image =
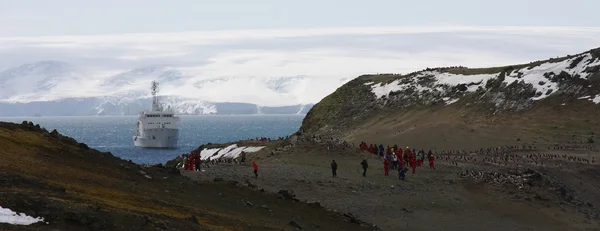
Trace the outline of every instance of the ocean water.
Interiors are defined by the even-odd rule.
[[[137,116],[118,116],[112,117],[108,116],[96,117],[16,117],[0,118],[0,121],[20,123],[25,120],[33,122],[49,130],[56,129],[62,134],[72,137],[80,142],[85,143],[96,150],[111,152],[120,158],[142,164],[150,164],[163,163],[177,156],[190,151],[205,143],[222,143],[259,137],[265,137],[274,139],[292,134],[299,129],[304,115],[216,115],[212,116],[182,116],[179,124],[180,134],[178,149],[144,149],[135,147],[132,140],[135,133]]]

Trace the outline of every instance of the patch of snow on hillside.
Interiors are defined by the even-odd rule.
[[[234,145],[227,146],[227,147],[220,150],[212,157],[212,159],[216,159],[220,158],[224,155],[231,151],[233,149],[237,147],[237,144],[232,144]]]
[[[246,147],[238,147],[231,150],[225,154],[224,153],[223,158],[237,158],[245,148]]]
[[[371,86],[372,87],[372,91],[376,96],[377,99],[381,98],[381,97],[389,95],[389,93],[396,91],[403,90],[405,86],[399,84],[399,80],[396,80],[392,82],[384,85],[383,83],[376,84]]]
[[[592,55],[588,53],[584,55],[583,59],[582,59],[574,68],[563,70],[573,76],[576,75],[580,75],[581,78],[587,79],[591,74],[591,73],[584,72],[586,68],[600,65],[600,59],[597,59],[590,63],[593,59]],[[577,58],[582,56],[578,56],[574,58],[564,61],[570,65],[570,64]]]
[[[218,148],[215,148],[211,149],[205,149],[201,151],[201,160],[205,160],[217,153],[220,149]]]
[[[234,159],[239,157],[240,156],[242,151],[246,152],[247,153],[257,152],[263,149],[266,146],[250,147],[238,147],[237,144],[234,144],[222,149],[218,148],[209,149],[205,149],[201,151],[201,159],[204,160],[208,159],[210,157],[211,159],[226,158],[230,158]]]
[[[585,96],[577,98],[580,100],[583,99],[588,99],[592,97],[590,96]]]
[[[597,104],[600,104],[600,95],[596,95],[592,101]]]
[[[475,85],[468,86],[467,91],[471,92],[476,91],[479,86],[485,86],[486,81],[497,76],[499,74],[491,74],[469,75],[460,75],[448,73],[432,72],[436,79],[437,83],[451,86],[456,86],[462,84],[477,84]]]
[[[564,70],[568,67],[570,62],[565,61],[557,63],[545,63],[530,69],[529,68],[525,68],[515,72],[511,72],[510,74],[506,76],[504,82],[510,84],[516,81],[523,81],[526,83],[530,84],[535,88],[537,92],[541,92],[540,96],[531,98],[534,100],[540,100],[545,98],[554,93],[558,90],[558,84],[552,82],[544,76],[545,73],[552,72],[558,74]],[[518,73],[523,73],[520,79]]]
[[[9,209],[0,207],[0,223],[6,223],[16,225],[30,225],[39,222],[43,222],[45,219],[40,217],[36,218],[32,217],[22,213],[17,214],[17,213]]]
[[[504,82],[510,84],[516,81],[523,81],[526,83],[531,83],[537,92],[541,92],[540,96],[532,98],[534,100],[540,100],[545,98],[558,91],[559,89],[558,84],[550,81],[543,75],[547,73],[553,73],[557,75],[564,71],[572,76],[578,75],[582,78],[587,79],[591,73],[587,73],[583,70],[591,66],[600,65],[600,60],[589,63],[593,57],[591,54],[584,54],[582,59],[577,64],[574,68],[569,68],[575,59],[581,58],[583,56],[578,56],[559,62],[547,62],[530,69],[526,68],[513,72],[506,76]],[[521,79],[517,76],[521,73]]]
[[[449,105],[454,103],[458,101],[460,100],[458,98],[454,99],[452,99],[449,97],[444,97],[443,99],[446,105]]]
[[[266,146],[260,146],[256,147],[247,147],[245,150],[244,148],[244,152],[250,153],[255,152],[257,152],[263,149]]]

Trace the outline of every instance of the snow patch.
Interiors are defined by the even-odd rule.
[[[462,84],[467,84],[465,85],[474,84],[469,86],[467,91],[471,92],[476,91],[479,86],[484,86],[487,80],[491,79],[497,76],[499,74],[491,74],[469,75],[459,75],[448,73],[444,73],[434,72],[437,83],[440,84],[452,86],[456,86]]]
[[[406,90],[413,87],[417,92],[432,91],[444,92],[446,90],[441,86],[447,86],[454,87],[462,84],[469,85],[466,91],[472,92],[476,91],[479,87],[483,87],[488,79],[495,78],[498,74],[463,75],[439,72],[440,71],[424,71],[413,77],[406,83],[400,84],[400,80],[396,80],[388,84],[379,83],[371,86],[372,87],[372,91],[378,99],[384,96],[388,96],[392,92]],[[432,77],[435,81],[431,87],[422,85],[415,81],[417,78]]]
[[[249,153],[257,152],[263,149],[266,146],[251,146],[247,147],[243,146],[239,146],[236,144],[234,144],[222,149],[217,148],[209,149],[205,149],[200,152],[201,154],[201,159],[204,160],[209,159],[207,158],[214,159],[225,158],[229,159],[233,159],[238,158],[241,154],[242,151]]]
[[[244,148],[244,152],[250,153],[255,152],[257,152],[263,149],[266,146],[260,146],[256,147],[247,147],[245,150]]]
[[[600,104],[600,95],[596,95],[592,100],[592,102],[597,103],[595,104]]]
[[[405,86],[401,85],[400,84],[399,80],[396,80],[388,84],[386,84],[380,83],[372,86],[372,92],[376,95],[377,99],[382,98],[380,97],[386,96],[390,93],[395,91],[404,90]]]
[[[510,84],[516,81],[522,81],[533,85],[537,92],[541,92],[541,95],[531,99],[536,100],[540,100],[545,98],[558,91],[559,89],[558,84],[550,81],[543,75],[547,73],[552,73],[557,75],[564,71],[565,72],[572,76],[579,75],[580,78],[587,79],[591,73],[586,73],[584,70],[589,67],[595,65],[600,65],[600,62],[587,63],[593,58],[591,54],[585,54],[582,56],[578,56],[559,62],[547,62],[532,68],[526,68],[510,73],[505,78],[504,82]],[[582,59],[573,68],[569,68],[572,63],[578,58]]]
[[[26,215],[23,213],[19,213],[19,214],[9,209],[0,207],[0,223],[6,223],[16,225],[28,225],[33,224],[39,222],[43,222],[45,219],[40,217],[36,218]]]
[[[201,151],[201,160],[205,160],[209,158],[210,157],[211,157],[221,149],[218,148],[215,148],[211,149],[205,149]]]
[[[592,97],[590,96],[585,96],[577,98],[580,100],[583,99],[588,99]]]
[[[450,97],[447,97],[443,98],[443,99],[447,106],[448,105],[452,104],[458,101],[460,100],[458,98],[454,99],[448,98]]]

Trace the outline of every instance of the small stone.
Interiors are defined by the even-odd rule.
[[[253,204],[251,202],[247,201],[245,204],[250,207],[253,207]]]

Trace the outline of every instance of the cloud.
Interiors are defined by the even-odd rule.
[[[581,52],[600,46],[600,28],[534,27],[385,27],[260,30],[232,30],[168,33],[126,34],[74,36],[10,37],[0,37],[0,70],[43,60],[58,60],[67,62],[79,68],[82,72],[89,71],[110,73],[155,65],[168,66],[182,71],[185,76],[182,86],[178,86],[174,92],[183,96],[192,96],[215,101],[239,101],[270,105],[281,104],[291,101],[303,103],[315,102],[334,90],[342,83],[339,79],[347,79],[370,73],[405,73],[429,67],[462,65],[472,67],[481,67],[516,64]],[[302,83],[288,95],[273,95],[263,88],[261,79],[281,76],[306,76],[310,78]],[[224,85],[215,85],[200,92],[193,85],[200,80],[223,77],[235,79]],[[95,83],[107,77],[96,74],[85,76]],[[89,92],[84,89],[67,91],[74,95]]]

